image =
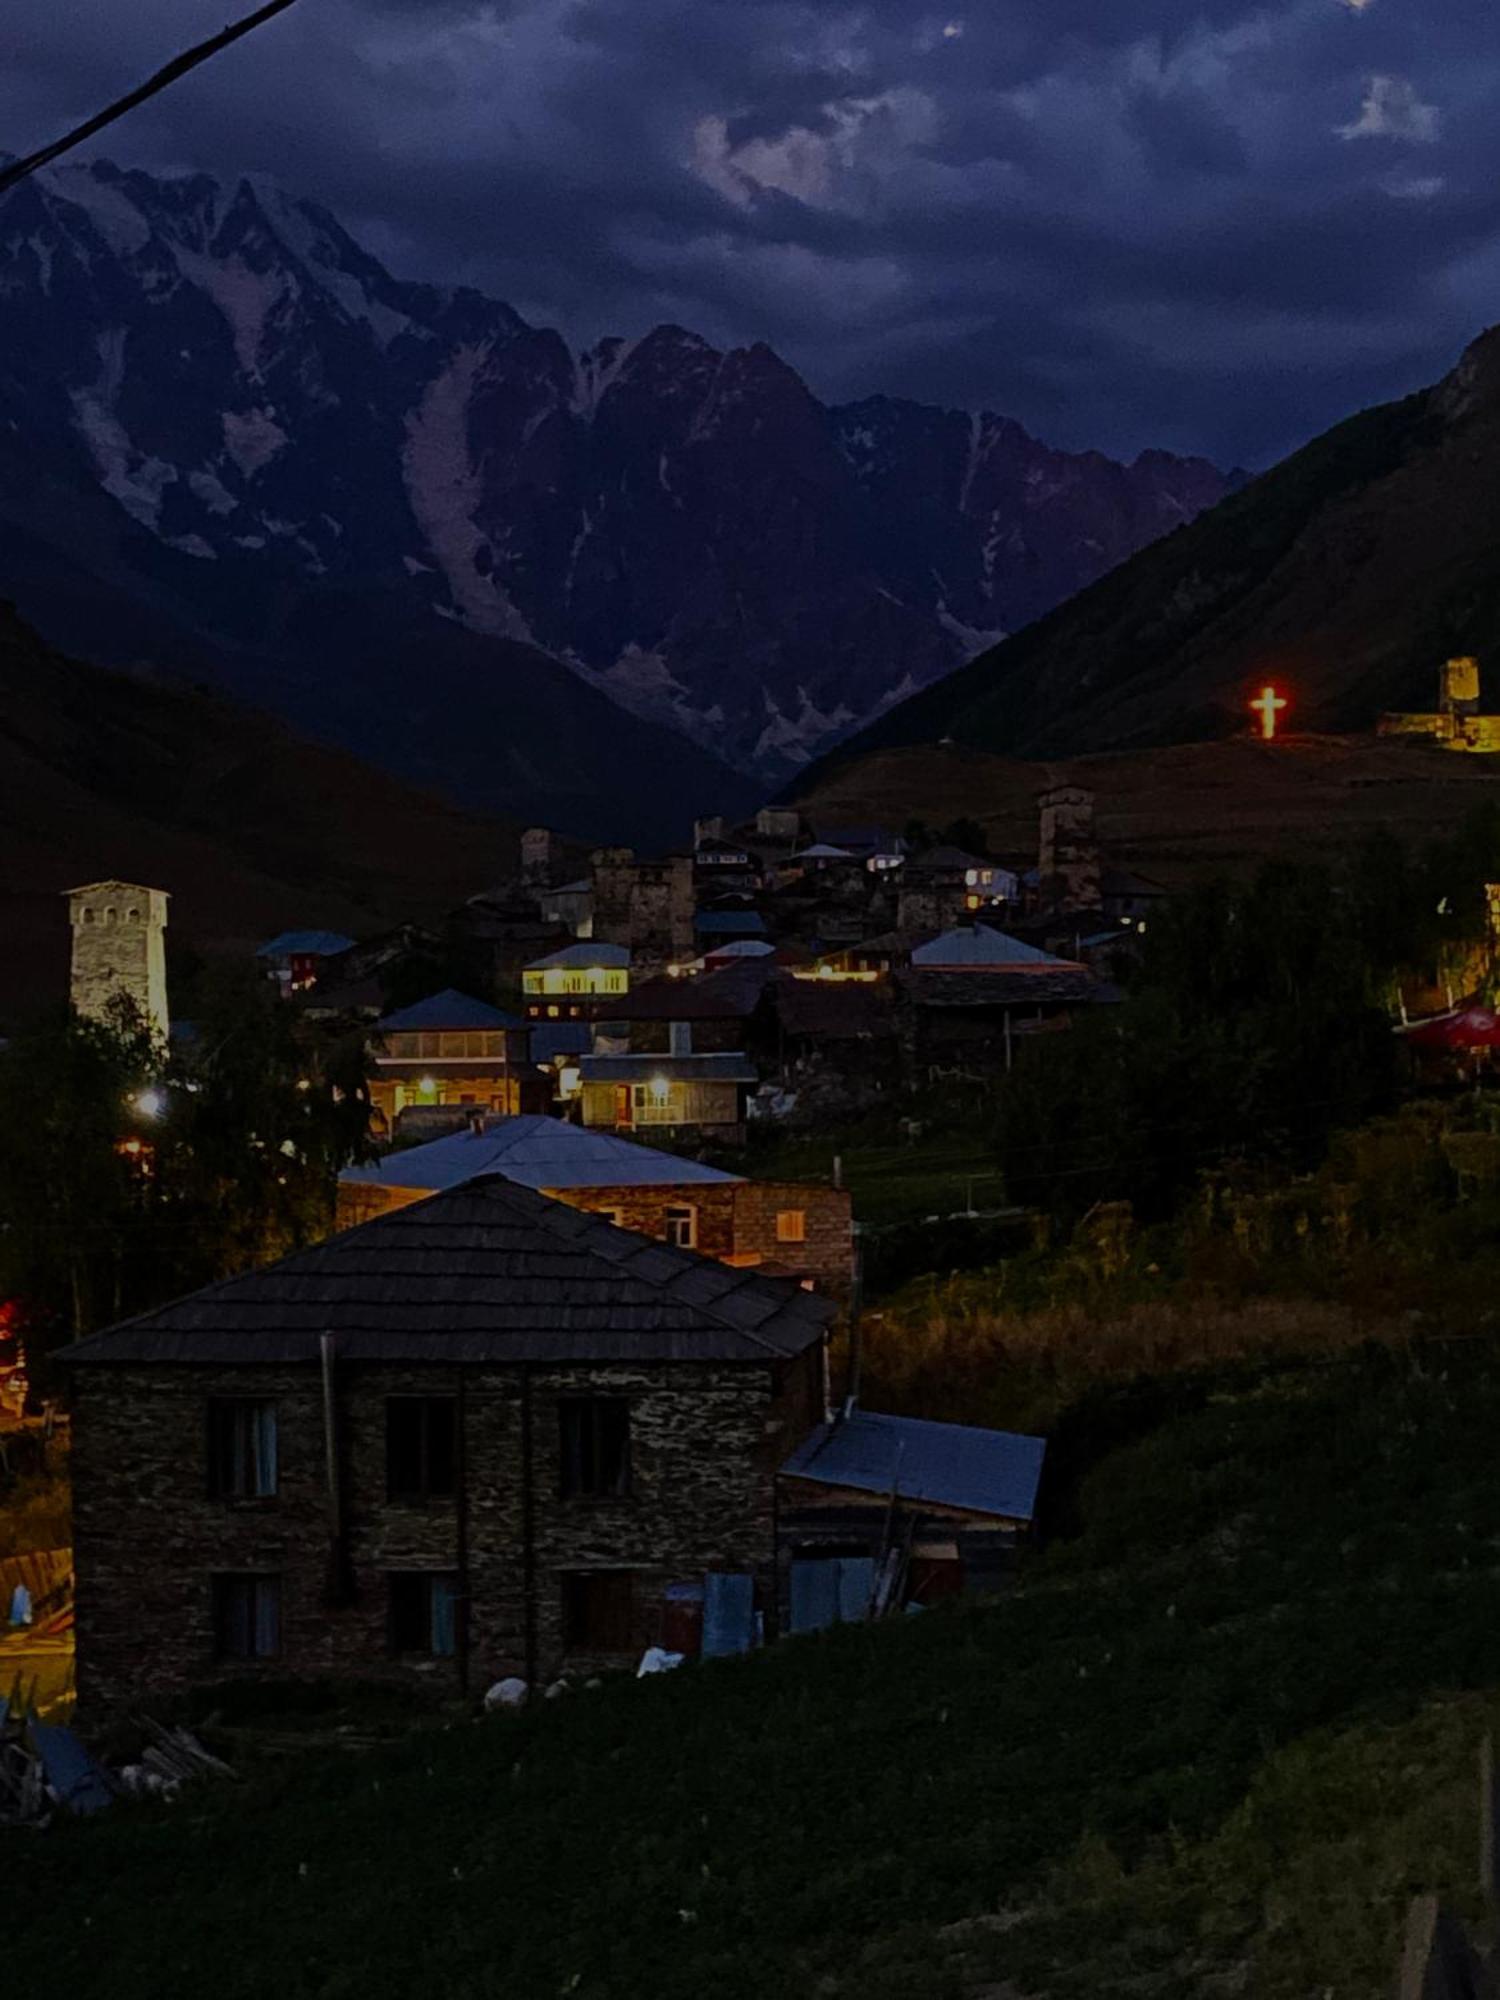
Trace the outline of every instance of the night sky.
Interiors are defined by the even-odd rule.
[[[766,339],[834,400],[880,391],[1013,414],[1050,442],[1127,454],[1157,444],[1258,467],[1353,409],[1433,380],[1500,310],[1500,7],[1476,0],[952,0],[952,13],[894,0],[859,6],[748,0],[307,0],[104,136],[104,155],[144,166],[266,172],[325,201],[401,275],[474,282],[580,343],[672,319],[727,344]],[[29,151],[240,11],[250,0],[5,0],[0,15],[0,150]]]

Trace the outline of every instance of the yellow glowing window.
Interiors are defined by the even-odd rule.
[[[776,1218],[776,1235],[778,1243],[801,1244],[806,1242],[806,1213],[804,1209],[778,1211]]]

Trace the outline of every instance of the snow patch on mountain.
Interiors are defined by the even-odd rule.
[[[92,457],[101,486],[140,524],[158,533],[165,488],[178,480],[178,469],[160,458],[142,454],[97,389],[73,391],[71,400],[76,426]]]
[[[249,480],[275,457],[288,443],[287,435],[275,421],[269,408],[253,408],[246,411],[222,413],[221,424],[226,451],[245,479]]]
[[[490,354],[489,346],[469,344],[455,349],[447,364],[428,385],[418,406],[407,415],[402,465],[404,484],[415,518],[448,585],[457,609],[480,629],[499,636],[529,641],[532,635],[526,621],[490,574],[482,572],[477,557],[488,541],[473,519],[483,495],[483,480],[469,443],[469,415],[474,392]]]
[[[95,165],[77,164],[45,169],[40,178],[45,189],[63,202],[83,212],[96,234],[114,254],[131,258],[148,245],[152,234],[151,224],[120,187],[109,178],[101,177]]]
[[[261,351],[267,326],[274,314],[297,297],[297,279],[292,271],[274,269],[257,273],[238,255],[220,259],[178,247],[174,255],[185,279],[206,293],[227,321],[239,367],[251,380],[259,380]]]
[[[756,757],[782,760],[797,767],[810,762],[819,749],[858,723],[861,718],[844,703],[830,711],[820,710],[804,686],[797,689],[800,706],[795,713],[785,713],[770,692],[765,693],[765,707],[768,719],[756,744]]]

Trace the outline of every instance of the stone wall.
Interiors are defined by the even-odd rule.
[[[852,1202],[848,1192],[811,1184],[725,1181],[628,1187],[608,1186],[543,1190],[552,1198],[593,1213],[611,1215],[623,1228],[664,1240],[667,1208],[686,1205],[695,1209],[696,1248],[701,1255],[746,1266],[766,1262],[814,1280],[819,1289],[841,1297],[853,1281]],[[431,1191],[340,1183],[337,1201],[337,1227],[348,1228],[428,1197]],[[804,1215],[804,1242],[785,1241],[778,1235],[777,1216],[789,1211]]]
[[[110,880],[69,892],[69,912],[72,929],[70,999],[75,1012],[93,1019],[105,1019],[113,1001],[122,996],[132,1002],[162,1037],[169,1031],[164,942],[168,897],[164,891]]]
[[[846,1191],[807,1184],[746,1181],[734,1189],[734,1227],[736,1260],[743,1262],[753,1257],[814,1279],[819,1289],[841,1297],[852,1284],[854,1251],[851,1195]],[[778,1234],[777,1218],[786,1212],[800,1212],[804,1219],[804,1242],[783,1241]]]
[[[345,1531],[352,1596],[333,1601],[320,1375],[315,1368],[94,1367],[77,1370],[73,1462],[79,1701],[86,1719],[225,1679],[392,1679],[456,1693],[529,1668],[548,1679],[564,1664],[562,1577],[584,1569],[629,1569],[636,1576],[631,1655],[658,1638],[664,1586],[715,1570],[752,1570],[761,1606],[774,1618],[775,1471],[822,1414],[822,1348],[791,1363],[737,1366],[683,1363],[597,1368],[342,1367],[337,1390]],[[385,1399],[392,1394],[461,1395],[465,1501],[394,1502],[385,1497]],[[580,1392],[625,1396],[631,1404],[631,1493],[619,1498],[560,1498],[558,1402]],[[275,1498],[237,1502],[209,1498],[206,1460],[207,1402],[212,1395],[263,1395],[277,1402],[279,1477]],[[468,1548],[468,1643],[454,1659],[394,1657],[388,1646],[388,1573],[405,1569],[459,1570]],[[281,1576],[281,1656],[265,1662],[215,1659],[211,1577],[220,1572],[266,1571]],[[533,1544],[526,1558],[528,1403]],[[528,1643],[527,1578],[534,1607]]]
[[[1099,907],[1101,862],[1095,827],[1095,800],[1092,792],[1080,786],[1060,785],[1039,795],[1039,874],[1042,897],[1048,906],[1059,910],[1091,910]]]
[[[678,855],[656,862],[639,862],[628,848],[599,849],[592,857],[592,938],[629,947],[638,970],[691,959],[695,951],[693,923],[695,907],[692,858]]]

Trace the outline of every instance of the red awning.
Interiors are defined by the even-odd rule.
[[[1466,1050],[1500,1047],[1500,1015],[1493,1009],[1477,1004],[1471,1005],[1410,1024],[1402,1031],[1407,1041],[1420,1047],[1439,1049]]]

